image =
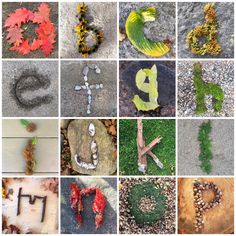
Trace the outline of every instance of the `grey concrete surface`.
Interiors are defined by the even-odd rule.
[[[104,61],[94,62],[90,61],[86,62],[64,61],[61,64],[61,116],[65,117],[72,116],[85,117],[89,116],[93,117],[97,116],[100,117],[112,116],[116,116],[117,86],[117,70],[115,61]],[[82,72],[84,67],[89,64],[96,64],[101,70],[101,74],[96,74],[91,68],[88,74],[88,82],[91,84],[103,83],[103,88],[98,90],[92,89],[92,97],[91,114],[89,115],[87,113],[87,94],[86,90],[80,91],[75,91],[75,85],[84,85],[84,80]]]
[[[213,167],[211,175],[234,175],[234,124],[233,120],[219,119],[215,119],[211,121],[212,127],[211,135],[210,135],[212,142],[212,150],[213,158],[211,161]],[[199,126],[201,125],[204,120],[195,119],[193,120],[178,120],[178,175],[205,175],[207,174],[201,171],[200,164],[201,164],[198,158],[200,151],[198,139]]]
[[[178,56],[181,58],[212,58],[213,56],[207,54],[203,56],[192,54],[186,42],[186,37],[188,32],[195,28],[195,27],[204,23],[204,15],[203,8],[206,3],[198,2],[190,3],[183,2],[178,4]],[[219,26],[218,37],[218,41],[222,48],[221,53],[214,57],[222,58],[234,58],[234,2],[219,2],[215,3],[215,7],[217,16],[217,21]]]
[[[92,178],[83,177],[79,178],[63,178],[61,181],[61,233],[64,234],[116,234],[117,230],[117,183],[116,178]],[[94,200],[94,193],[88,196],[83,198],[84,208],[84,212],[82,213],[83,219],[83,224],[79,226],[76,220],[74,212],[71,208],[70,197],[70,191],[69,186],[71,182],[76,182],[81,188],[88,187],[99,187],[105,196],[107,201],[107,205],[105,209],[104,216],[104,221],[101,227],[96,230],[94,222],[95,216],[91,208]]]
[[[175,58],[175,3],[165,2],[140,2],[136,3],[132,2],[121,2],[119,5],[119,28],[125,31],[125,23],[128,16],[132,10],[139,10],[140,8],[155,7],[157,12],[156,16],[156,20],[153,22],[148,22],[145,24],[144,31],[146,37],[153,41],[162,41],[168,38],[171,42],[171,47],[172,47],[171,51],[164,55],[162,58]],[[120,42],[119,47],[119,54],[120,58],[149,58],[149,57],[138,51],[131,43],[127,37],[124,41]]]
[[[96,26],[104,32],[104,40],[100,46],[97,52],[90,55],[90,58],[116,58],[117,52],[117,6],[115,2],[106,2],[100,3],[90,2],[86,2],[86,5],[88,5],[88,17],[91,21],[91,25]],[[63,2],[61,5],[61,14],[60,33],[61,47],[60,54],[62,58],[82,58],[78,51],[77,38],[73,31],[74,27],[79,23],[77,16],[76,18],[77,10],[76,12],[78,2],[70,3]]]
[[[58,63],[53,61],[3,61],[2,84],[2,106],[3,116],[8,117],[28,117],[26,116],[35,117],[47,117],[51,116],[54,117],[58,115]],[[30,109],[26,109],[18,105],[16,97],[12,93],[13,85],[17,79],[21,76],[22,72],[26,70],[34,70],[41,74],[49,79],[50,83],[49,87],[45,88],[44,87],[34,91],[26,91],[22,93],[23,99],[31,100],[38,96],[40,97],[48,95],[52,97],[50,103],[46,104]]]

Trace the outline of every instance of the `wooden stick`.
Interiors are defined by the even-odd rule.
[[[151,152],[153,151],[149,151],[147,152],[149,156],[151,156],[153,160],[154,160],[158,167],[160,167],[162,169],[163,168],[163,164],[162,163],[154,153]]]
[[[158,137],[154,139],[151,143],[142,149],[140,153],[141,155],[141,156],[145,154],[149,151],[151,151],[151,150],[155,145],[161,141],[162,137],[158,136]]]
[[[138,156],[138,162],[139,170],[144,173],[145,173],[147,166],[147,158],[145,154],[143,154],[142,156],[141,151],[145,146],[145,142],[143,138],[143,130],[142,121],[141,119],[137,119],[137,140]]]

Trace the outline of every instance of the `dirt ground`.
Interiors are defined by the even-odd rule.
[[[45,58],[45,55],[39,50],[33,51],[26,55],[22,55],[15,51],[11,51],[8,49],[12,46],[7,43],[6,39],[7,31],[6,33],[6,28],[3,28],[2,35],[3,40],[2,41],[2,54],[3,58]],[[2,5],[2,25],[3,27],[5,21],[10,13],[13,13],[16,9],[21,8],[25,8],[32,11],[37,11],[40,4],[41,3],[31,2],[30,3],[24,2],[4,2]],[[56,37],[53,51],[52,52],[47,58],[57,58],[58,56],[58,3],[54,2],[47,2],[47,3],[51,9],[50,18],[55,27]],[[35,31],[35,30],[38,26],[37,24],[29,23],[27,25],[27,30],[25,30],[24,35],[25,38],[29,39],[31,43],[36,36]]]
[[[211,175],[234,175],[234,120],[216,119],[212,120],[212,129],[211,134],[213,159],[211,161],[213,167]],[[204,120],[195,119],[193,120],[178,120],[178,175],[207,175],[200,169],[200,162],[198,158],[200,152],[198,138],[199,127]]]

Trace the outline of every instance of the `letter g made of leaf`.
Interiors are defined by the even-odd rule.
[[[158,96],[158,92],[157,73],[157,69],[155,64],[154,64],[151,69],[141,69],[137,72],[136,77],[135,79],[137,88],[141,91],[148,94],[149,96],[149,101],[145,101],[138,96],[140,95],[135,95],[133,99],[133,101],[136,107],[139,111],[147,111],[154,110],[159,107],[157,100]],[[146,82],[146,79],[148,79],[148,82]]]

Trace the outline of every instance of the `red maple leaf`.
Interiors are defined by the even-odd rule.
[[[30,11],[25,8],[18,8],[20,9],[16,9],[14,13],[9,14],[9,16],[6,20],[4,26],[5,27],[12,27],[16,26],[20,27],[22,23],[24,23],[28,22],[31,18],[32,20],[33,14],[34,16],[33,12]]]
[[[34,14],[33,23],[41,23],[45,21],[49,21],[50,19],[50,10],[51,10],[48,5],[49,4],[43,3],[42,2],[38,8],[38,12],[35,12]]]
[[[53,48],[53,43],[49,40],[51,39],[46,39],[44,40],[43,41],[41,47],[42,51],[46,57],[47,56],[52,52],[52,51],[54,47]]]
[[[49,22],[44,22],[42,23],[41,23],[39,27],[35,30],[36,32],[39,36],[40,37],[42,37],[46,35],[51,35],[49,34],[54,33],[54,29],[55,31],[53,23]]]
[[[40,48],[42,44],[42,41],[37,39],[38,40],[34,39],[31,45],[31,51],[34,51]]]
[[[7,36],[7,40],[9,44],[14,44],[15,46],[19,46],[22,42],[23,37],[22,32],[24,31],[20,28],[15,26],[16,27],[14,27],[7,29],[8,33]]]
[[[19,46],[14,46],[9,49],[9,50],[14,51],[18,51],[20,54],[25,55],[29,53],[31,48],[29,44],[28,40],[24,40]]]

